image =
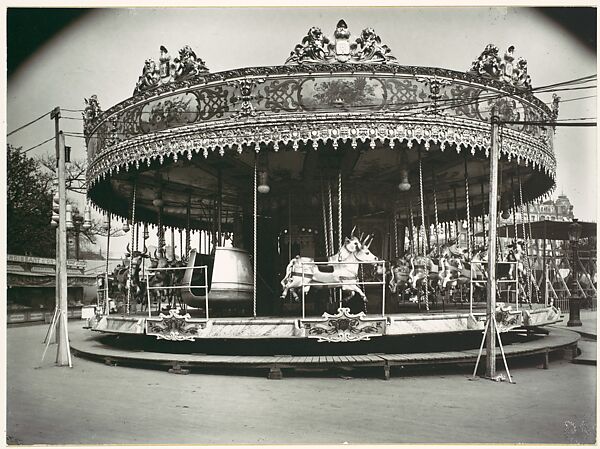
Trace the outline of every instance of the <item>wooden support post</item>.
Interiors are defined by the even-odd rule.
[[[57,329],[57,354],[56,363],[60,366],[71,366],[71,357],[68,338],[67,315],[68,311],[67,296],[67,240],[66,217],[66,167],[64,134],[59,130],[60,108],[56,107],[50,117],[55,119],[56,150],[58,165],[59,218],[58,249],[56,256],[56,264],[59,269],[59,278],[58,319],[56,323]]]
[[[269,380],[280,380],[283,378],[281,369],[276,365],[272,365],[274,366],[271,366],[267,377],[268,377]]]
[[[493,107],[491,121],[491,145],[489,157],[490,161],[489,202],[489,233],[488,266],[487,297],[486,312],[486,319],[490,327],[486,341],[486,377],[491,378],[495,378],[496,374],[496,334],[494,317],[496,306],[496,256],[497,234],[498,182],[499,136],[499,126],[495,108]]]
[[[179,362],[175,361],[173,362],[172,363],[172,367],[167,371],[171,374],[174,374],[187,375],[190,373],[190,369],[182,368]]]
[[[390,365],[386,362],[383,367],[384,369],[384,380],[389,380],[391,376],[391,369]]]
[[[549,350],[550,349],[546,348],[543,354],[543,366],[542,364],[543,369],[548,369],[549,367]]]

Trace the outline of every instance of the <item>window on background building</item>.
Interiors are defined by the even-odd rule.
[[[544,215],[540,215],[540,221],[542,221],[546,219]]]
[[[537,221],[537,215],[531,215],[531,221]]]

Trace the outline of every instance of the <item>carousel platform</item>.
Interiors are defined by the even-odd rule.
[[[71,348],[76,356],[103,362],[112,366],[120,365],[153,368],[167,367],[172,374],[187,374],[192,370],[206,370],[233,373],[249,369],[267,371],[269,379],[282,379],[282,369],[293,369],[326,370],[334,368],[343,368],[380,367],[383,371],[383,379],[389,379],[393,367],[451,364],[458,365],[474,365],[478,355],[478,348],[471,349],[401,353],[387,353],[308,355],[246,355],[189,353],[183,354],[156,352],[140,347],[133,349],[125,345],[115,344],[114,340],[123,337],[89,332],[87,329],[78,328],[71,330]],[[510,332],[504,344],[504,350],[507,358],[537,357],[545,370],[549,367],[550,354],[566,355],[573,358],[577,357],[577,345],[580,338],[579,333],[552,327],[550,331],[538,333],[524,330]]]
[[[482,332],[485,324],[485,309],[462,310],[442,312],[438,311],[381,315],[359,313],[354,315],[348,308],[339,308],[335,314],[324,313],[320,316],[294,317],[246,317],[208,318],[196,316],[173,309],[150,316],[139,314],[122,315],[114,314],[92,319],[88,326],[94,331],[111,334],[155,336],[157,340],[186,341],[217,339],[239,339],[243,340],[266,339],[315,339],[319,342],[338,343],[363,341],[385,336],[403,336],[427,334]],[[519,328],[535,328],[561,322],[560,310],[552,306],[535,305],[517,309],[513,306],[498,303],[496,317],[500,333]]]

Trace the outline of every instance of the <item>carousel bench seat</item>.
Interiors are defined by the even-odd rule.
[[[334,266],[332,265],[317,265],[317,267],[320,272],[327,273],[333,273],[334,271]],[[329,261],[328,257],[317,257],[313,260],[316,262],[329,262]]]
[[[206,267],[207,272],[208,290],[210,289],[214,264],[214,256],[203,254],[197,254],[196,250],[191,250],[189,255],[188,264],[183,277],[182,285],[190,287],[189,289],[182,289],[181,294],[183,301],[187,304],[198,301],[198,299],[205,297],[207,290],[205,287],[191,288],[191,286],[204,286],[205,280],[205,269],[200,267]]]

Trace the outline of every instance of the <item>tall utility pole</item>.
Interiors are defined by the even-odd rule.
[[[486,378],[495,378],[496,374],[496,324],[495,320],[496,298],[496,255],[497,235],[498,181],[499,135],[499,118],[496,114],[496,109],[493,108],[491,114],[491,148],[489,156],[490,160],[489,203],[488,268],[486,318],[489,327],[486,336]]]
[[[57,344],[58,342],[56,363],[60,366],[71,366],[71,361],[68,337],[67,316],[67,240],[66,217],[66,171],[65,148],[64,134],[59,130],[60,108],[56,107],[51,114],[51,118],[55,120],[56,154],[58,165],[59,218],[58,235],[58,251],[56,255],[56,265],[59,275],[57,306],[58,310],[58,314],[56,323],[57,329]]]

